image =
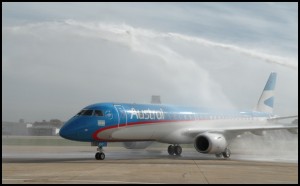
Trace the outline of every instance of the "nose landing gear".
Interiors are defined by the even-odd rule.
[[[97,152],[95,155],[95,159],[98,160],[104,160],[105,158],[105,154],[102,152]]]
[[[98,145],[97,151],[98,151],[95,155],[95,159],[98,160],[104,160],[105,158],[105,154],[103,152],[103,147],[106,146],[106,142],[99,142]]]

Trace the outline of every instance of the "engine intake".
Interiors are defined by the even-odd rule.
[[[210,133],[205,133],[200,135],[195,138],[194,146],[197,151],[201,153],[215,154],[219,153],[224,152],[224,151],[228,144],[225,138],[222,134]]]

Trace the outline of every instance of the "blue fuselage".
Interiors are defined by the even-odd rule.
[[[165,123],[181,123],[183,124],[190,121],[199,121],[196,123],[200,126],[202,121],[213,120],[235,120],[239,119],[244,120],[251,120],[261,118],[272,117],[269,113],[246,111],[227,111],[207,109],[191,107],[184,107],[167,105],[157,104],[138,104],[116,103],[101,103],[90,105],[84,108],[76,115],[66,122],[60,130],[60,135],[65,138],[71,140],[91,142],[94,141],[119,141],[108,138],[99,138],[99,133],[107,131],[110,129],[121,129],[138,126],[155,124],[156,127]],[[125,141],[130,141],[130,136],[128,136]],[[147,139],[139,139],[143,141]]]

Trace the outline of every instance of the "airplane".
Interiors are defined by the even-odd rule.
[[[101,160],[105,159],[105,155],[103,151],[103,147],[107,146],[107,142],[123,142],[125,147],[129,149],[142,149],[148,147],[153,141],[170,144],[167,150],[170,156],[180,156],[182,152],[182,148],[179,144],[194,144],[195,149],[200,153],[213,154],[219,158],[229,159],[231,152],[229,148],[230,143],[239,136],[247,132],[262,136],[268,130],[275,130],[284,129],[293,134],[298,134],[298,121],[290,123],[280,123],[280,119],[297,118],[299,115],[280,117],[273,114],[274,94],[274,90],[277,76],[276,72],[272,72],[269,77],[257,104],[255,108],[249,111],[221,110],[162,104],[157,104],[113,103],[114,102],[92,104],[84,108],[64,124],[59,132],[60,136],[66,139],[78,141],[89,142],[94,146],[98,146],[94,159]]]

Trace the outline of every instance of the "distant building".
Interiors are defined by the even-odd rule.
[[[44,120],[41,122],[35,122],[31,125],[29,125],[27,126],[28,132],[29,135],[38,136],[50,136],[57,135],[57,132],[59,128],[63,125],[63,122],[57,119],[53,119],[48,122]]]
[[[28,131],[25,123],[9,122],[2,121],[2,135],[15,135],[24,136],[28,135]]]
[[[25,123],[24,120],[20,119],[19,123],[13,122],[8,122],[2,121],[2,135],[14,135],[25,136],[29,135],[36,136],[49,136],[58,135],[59,130],[63,124],[63,122],[57,119],[53,119],[48,122],[45,119],[41,122],[34,122],[33,124],[29,123]]]

